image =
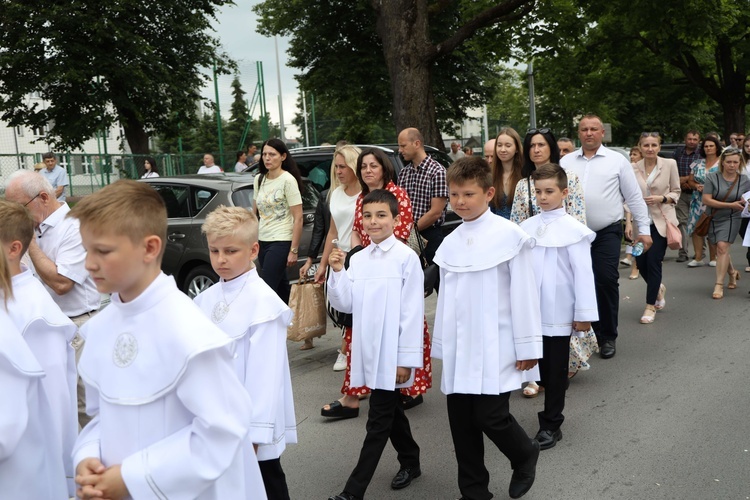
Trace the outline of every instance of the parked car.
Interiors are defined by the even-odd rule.
[[[223,173],[204,175],[190,175],[141,179],[156,189],[162,197],[167,208],[168,226],[166,247],[162,263],[162,269],[166,274],[173,275],[179,288],[191,298],[218,281],[218,277],[211,267],[207,241],[201,231],[206,215],[220,205],[244,207],[251,210],[253,199],[253,176],[245,173]],[[303,232],[301,240],[299,264],[303,265],[307,256],[301,253],[309,247],[315,216],[315,211],[319,198],[319,192],[305,179],[305,189],[302,194],[303,202]],[[288,269],[288,276],[291,282],[298,279],[298,266]],[[313,275],[317,268],[317,263],[310,268]]]
[[[330,186],[330,169],[333,159],[335,146],[321,146],[317,147],[297,148],[290,151],[303,176],[308,178],[317,189],[322,191]],[[398,152],[398,144],[389,144],[385,145],[356,145],[359,149],[372,148],[377,148],[383,151],[391,161],[397,176],[405,164],[404,160]],[[446,220],[442,228],[444,234],[449,234],[461,223],[461,219],[454,213],[448,204]],[[432,146],[425,146],[425,151],[447,169],[451,162],[450,157],[442,151]]]

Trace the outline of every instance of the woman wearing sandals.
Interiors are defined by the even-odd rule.
[[[723,299],[724,276],[729,275],[728,289],[735,289],[737,281],[740,277],[740,273],[733,266],[729,252],[731,245],[735,240],[739,232],[741,215],[745,202],[742,195],[750,190],[750,179],[744,175],[744,161],[739,148],[730,147],[725,149],[721,154],[719,161],[719,171],[707,174],[703,191],[703,202],[706,206],[708,215],[713,215],[707,235],[709,242],[717,246],[716,281],[712,295],[714,299]]]
[[[695,258],[686,265],[691,268],[703,266],[703,251],[705,244],[705,236],[700,236],[694,233],[694,227],[701,215],[705,210],[702,195],[706,174],[718,170],[719,155],[722,149],[719,139],[712,135],[707,135],[702,142],[699,149],[700,159],[691,164],[691,171],[688,182],[693,191],[688,222],[686,229],[687,234],[691,235],[693,246],[695,253]],[[714,245],[709,243],[709,266],[716,267],[716,249]]]
[[[636,257],[636,265],[647,285],[646,306],[640,322],[644,324],[654,323],[656,311],[664,308],[666,304],[666,287],[662,282],[663,269],[662,263],[667,247],[667,222],[678,225],[675,211],[675,207],[680,195],[679,171],[675,160],[658,157],[661,146],[661,136],[656,132],[643,132],[638,145],[643,155],[643,159],[634,164],[634,170],[652,221],[650,232],[653,243],[649,250]],[[632,240],[632,226],[626,226],[625,237]]]

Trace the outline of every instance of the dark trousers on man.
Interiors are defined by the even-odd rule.
[[[493,497],[488,488],[490,476],[484,462],[484,433],[509,460],[513,469],[523,462],[534,452],[531,440],[509,411],[509,393],[495,395],[451,394],[447,396],[447,405],[449,421],[458,467],[458,484],[463,499],[470,500],[487,500]]]
[[[569,366],[570,336],[545,336],[543,338],[543,358],[539,360],[540,378],[540,384],[544,389],[544,410],[538,413],[538,417],[540,430],[556,431],[560,428],[564,420],[563,412],[565,404],[565,396],[569,383],[568,374]]]
[[[285,474],[280,463],[280,459],[263,460],[258,462],[268,500],[289,500],[290,498],[286,481]]]
[[[619,272],[618,268],[623,230],[622,225],[619,221],[596,232],[596,237],[591,247],[592,264],[595,284],[599,321],[592,323],[593,328],[600,341],[613,340],[617,338],[619,303]]]
[[[401,468],[417,468],[420,464],[420,450],[411,433],[409,422],[404,412],[399,390],[390,391],[378,389],[373,389],[369,399],[370,406],[366,428],[367,432],[358,461],[346,484],[344,490],[362,499],[374,474],[383,451],[389,439],[397,452],[397,456]]]

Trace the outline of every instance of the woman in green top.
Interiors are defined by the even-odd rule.
[[[262,153],[259,165],[260,174],[255,178],[253,207],[259,218],[259,236],[260,250],[259,254],[260,274],[263,279],[286,304],[289,300],[290,287],[285,268],[297,265],[298,250],[303,228],[303,216],[301,192],[304,188],[298,167],[289,152],[285,144],[279,139],[268,139],[261,148]]]

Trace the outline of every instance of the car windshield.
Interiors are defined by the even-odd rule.
[[[253,195],[253,190],[252,186],[248,186],[237,190],[232,193],[232,199],[234,206],[244,207],[245,208],[252,209]]]

